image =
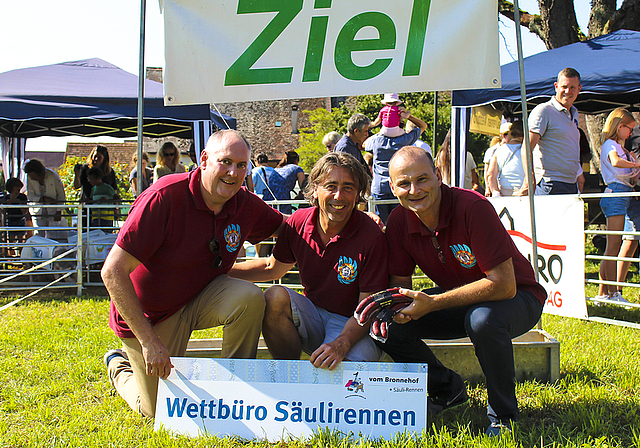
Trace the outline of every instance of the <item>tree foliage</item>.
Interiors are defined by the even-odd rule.
[[[79,157],[69,156],[57,171],[65,188],[65,192],[66,200],[70,202],[79,201],[81,194],[81,189],[76,190],[73,186],[74,178],[74,166],[79,163],[83,164],[87,162],[86,157]],[[128,201],[132,201],[134,197],[128,181],[129,177],[129,173],[127,165],[115,162],[111,164],[111,168],[115,171],[120,199]]]
[[[302,112],[308,114],[311,127],[301,129],[298,152],[300,156],[300,165],[308,173],[317,160],[327,152],[321,141],[325,134],[331,131],[336,131],[342,134],[346,133],[347,123],[352,114],[361,113],[367,116],[373,121],[382,106],[383,94],[377,95],[364,95],[350,98],[339,107],[334,108],[330,111],[321,108],[312,111],[306,110]],[[400,94],[405,107],[414,115],[427,123],[427,130],[421,135],[421,139],[433,147],[434,97],[433,92],[416,92]],[[438,96],[438,114],[436,128],[436,148],[440,147],[451,125],[451,104],[449,92],[440,92]],[[480,134],[471,134],[470,150],[478,164],[482,159],[482,155],[488,146],[488,137]],[[372,131],[378,132],[379,128]]]

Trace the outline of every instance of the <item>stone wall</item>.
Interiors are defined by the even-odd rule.
[[[252,145],[253,154],[266,153],[272,161],[278,160],[288,151],[297,149],[299,134],[294,131],[311,126],[307,116],[303,111],[330,107],[330,98],[313,98],[311,99],[260,101],[233,103],[221,103],[216,105],[220,112],[233,116],[237,121],[237,129],[244,134]],[[297,129],[293,129],[297,117]]]

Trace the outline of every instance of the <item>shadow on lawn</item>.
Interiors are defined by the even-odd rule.
[[[544,446],[554,442],[561,445],[568,440],[574,441],[603,438],[619,440],[620,446],[633,446],[636,440],[632,428],[640,428],[640,410],[631,398],[624,401],[591,400],[581,397],[559,396],[558,401],[540,408],[521,409],[520,415],[515,427],[514,438],[523,446],[540,446],[542,440]],[[460,432],[467,432],[472,436],[481,436],[487,428],[489,421],[486,415],[486,403],[483,399],[471,397],[468,403],[446,411],[436,416],[428,418],[429,433],[441,433],[444,428],[455,435]]]
[[[621,306],[613,305],[605,305],[601,306],[587,305],[588,313],[590,317],[602,317],[617,320],[635,323],[640,323],[640,309],[636,309],[636,308],[628,310]]]
[[[634,440],[633,428],[638,428],[640,424],[640,415],[637,408],[637,404],[631,399],[626,399],[622,401],[611,401],[603,399],[590,400],[585,397],[570,397],[559,397],[568,401],[556,402],[541,408],[529,409],[521,413],[519,424],[519,440],[526,446],[533,446],[540,443],[541,437],[547,445],[550,440],[559,441],[563,438],[572,440],[604,437],[618,440],[622,446],[633,446]]]

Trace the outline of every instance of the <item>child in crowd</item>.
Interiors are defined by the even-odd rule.
[[[606,121],[601,134],[602,144],[600,158],[602,177],[607,186],[604,193],[620,193],[633,191],[639,173],[640,163],[624,146],[636,123],[630,112],[623,108],[617,108],[611,112]],[[604,196],[600,201],[600,206],[606,218],[607,231],[622,231],[624,227],[625,216],[628,212],[631,196],[619,197]],[[628,302],[617,289],[616,285],[601,284],[597,298],[606,299],[622,302]],[[605,281],[616,282],[616,261],[610,260],[602,260],[600,267],[600,278]],[[616,257],[621,247],[621,235],[607,234],[605,256]]]
[[[24,185],[18,178],[9,178],[5,185],[6,193],[1,200],[2,204],[13,205],[27,203],[27,196],[20,192]],[[3,210],[3,224],[9,227],[26,227],[27,224],[31,225],[30,215],[27,208],[7,208]],[[7,231],[8,242],[13,243],[17,242],[22,244],[26,239],[28,230],[11,230]],[[12,248],[8,251],[10,256],[18,256],[17,249]]]
[[[408,113],[405,108],[401,106],[402,102],[397,93],[385,93],[382,102],[385,106],[380,111],[377,117],[371,125],[372,128],[382,124],[382,127],[380,133],[388,137],[398,137],[406,132],[400,127],[400,121],[408,116]]]
[[[111,186],[103,182],[103,171],[98,167],[94,167],[89,169],[87,173],[88,181],[92,186],[90,198],[91,203],[115,202],[118,198],[117,194]],[[91,227],[113,227],[114,213],[114,209],[108,209],[100,208],[92,211],[91,216]],[[108,229],[102,229],[109,232]]]

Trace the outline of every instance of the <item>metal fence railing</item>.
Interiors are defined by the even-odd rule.
[[[128,215],[130,204],[89,204],[68,203],[61,205],[28,204],[24,205],[0,205],[0,292],[53,289],[74,289],[77,295],[82,295],[84,288],[103,285],[100,275],[100,268],[115,240],[117,232]],[[272,238],[255,246],[246,243],[239,257],[239,261],[258,256],[266,256],[275,242]],[[17,209],[30,209],[34,217],[32,226],[10,226],[8,217]],[[300,289],[298,268],[294,266],[283,279],[268,283],[259,283],[263,288],[273,284],[284,284],[295,289]],[[613,234],[640,236],[640,232],[612,232],[590,224],[585,230],[585,238],[589,236]],[[603,255],[587,254],[584,259],[593,261],[612,260],[639,263],[640,257],[607,257]],[[600,284],[604,283],[624,287],[640,288],[639,284],[628,282],[617,282],[588,278],[585,283]],[[283,201],[267,201],[271,206],[290,204],[297,207],[307,203],[303,200],[287,200]],[[640,308],[640,304],[630,304],[586,298],[591,301]],[[592,204],[605,194],[589,194],[579,196]],[[398,200],[377,201],[370,199],[367,205],[369,210],[374,210],[376,203],[393,204]],[[619,193],[618,196],[640,196],[638,193]],[[58,216],[59,220],[49,219]],[[43,215],[46,219],[37,219]]]

